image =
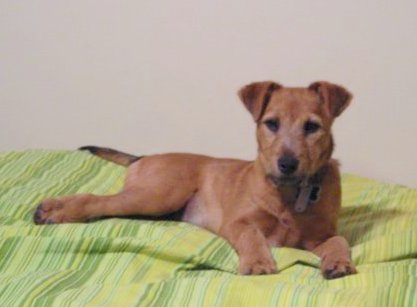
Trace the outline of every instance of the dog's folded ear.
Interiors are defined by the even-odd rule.
[[[249,84],[245,86],[239,90],[238,95],[243,103],[247,109],[252,115],[255,121],[259,121],[263,115],[265,111],[270,99],[273,92],[283,86],[271,81],[264,81],[262,82],[256,82]]]
[[[347,107],[350,103],[352,96],[350,92],[341,86],[324,81],[319,81],[313,83],[309,85],[309,89],[314,91],[320,96],[326,107],[326,109],[329,113],[330,116],[335,117],[339,116]]]

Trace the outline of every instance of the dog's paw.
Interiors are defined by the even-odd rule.
[[[333,279],[338,278],[357,273],[357,272],[351,260],[340,260],[328,258],[322,261],[321,270],[324,277],[324,278],[329,279]]]
[[[272,257],[242,257],[240,260],[239,270],[240,274],[245,275],[255,275],[272,274],[277,272],[276,263]]]
[[[63,205],[63,203],[58,199],[48,199],[40,203],[36,209],[33,217],[33,221],[37,224],[49,224],[60,223],[57,219],[56,212],[57,212],[62,209]]]
[[[33,218],[34,224],[50,224],[65,223],[76,222],[84,220],[82,206],[78,206],[74,201],[71,201],[75,199],[58,199],[51,198],[43,201],[36,209]]]

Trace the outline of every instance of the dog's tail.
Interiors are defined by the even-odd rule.
[[[93,146],[84,146],[79,148],[79,150],[88,151],[94,155],[96,155],[102,158],[103,159],[113,162],[120,165],[127,166],[128,166],[133,163],[142,158],[144,157],[142,156],[137,156],[118,151],[113,149],[101,147]]]

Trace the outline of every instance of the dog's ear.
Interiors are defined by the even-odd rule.
[[[283,86],[271,81],[265,81],[263,82],[256,82],[249,84],[245,86],[239,90],[238,95],[243,103],[247,109],[252,115],[255,121],[260,120],[268,104],[272,94],[275,91]]]
[[[318,81],[320,82],[315,82],[309,85],[309,89],[317,93],[321,98],[324,103],[329,114],[331,116],[334,118],[340,115],[347,107],[350,103],[352,96],[350,92],[343,87],[338,85],[323,81]]]

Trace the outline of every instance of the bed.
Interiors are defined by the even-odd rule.
[[[343,206],[339,224],[339,233],[346,237],[352,247],[352,256],[360,274],[329,281],[322,278],[319,268],[319,258],[309,252],[288,248],[274,248],[273,253],[279,268],[279,274],[263,276],[241,276],[237,274],[238,258],[233,249],[221,238],[203,229],[184,223],[169,221],[150,221],[116,218],[100,220],[87,224],[70,224],[39,226],[32,223],[33,210],[44,197],[87,192],[102,194],[115,193],[123,186],[124,168],[82,152],[66,151],[30,150],[30,151],[0,153],[0,306],[275,306],[417,306],[417,190],[398,185],[387,184],[347,174],[343,174]]]

